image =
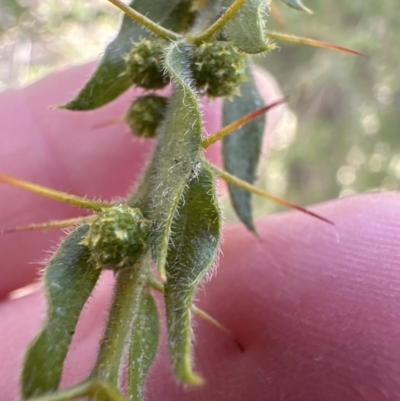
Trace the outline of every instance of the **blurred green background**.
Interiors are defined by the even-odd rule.
[[[342,0],[306,0],[305,4],[314,11],[314,15],[303,14],[287,8],[280,2],[276,4],[285,22],[284,26],[271,16],[266,27],[270,29],[332,42],[356,49],[366,54],[364,58],[306,46],[278,42],[280,49],[255,60],[276,76],[285,94],[290,96],[289,107],[278,129],[272,152],[264,162],[260,174],[260,184],[271,192],[303,205],[311,204],[364,191],[399,189],[400,169],[400,33],[398,0],[379,2],[375,0],[352,1]],[[53,71],[100,57],[105,45],[114,37],[119,25],[120,13],[105,0],[92,1],[64,0],[0,0],[0,91],[25,85]],[[255,203],[257,214],[275,211],[280,207],[257,199]]]
[[[263,182],[272,192],[280,194],[293,201],[306,205],[360,192],[382,190],[395,190],[399,188],[400,169],[400,30],[398,2],[394,0],[379,2],[371,0],[356,1],[336,0],[305,0],[306,5],[314,11],[315,15],[299,14],[278,4],[287,26],[282,29],[273,17],[269,19],[268,30],[282,30],[294,34],[332,42],[361,51],[367,57],[359,57],[327,50],[279,42],[281,49],[257,60],[276,76],[284,91],[290,98],[289,105],[293,114],[287,113],[287,127],[277,137],[275,151],[269,159],[266,167],[272,174],[262,173]]]
[[[51,72],[100,57],[106,44],[113,39],[118,30],[121,13],[106,0],[0,0],[0,91],[25,85],[42,77]]]

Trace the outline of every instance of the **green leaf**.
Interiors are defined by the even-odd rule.
[[[225,169],[230,173],[252,184],[256,178],[256,173],[261,153],[265,123],[265,116],[261,116],[246,124],[238,130],[223,138],[223,157]],[[223,126],[227,125],[241,117],[265,105],[262,98],[259,93],[250,68],[248,66],[247,73],[249,80],[240,86],[241,96],[236,97],[231,101],[225,98],[223,112]],[[228,184],[229,191],[231,198],[232,204],[240,220],[246,225],[249,230],[255,232],[255,228],[253,220],[251,201],[252,196],[251,193],[243,189],[232,184]]]
[[[173,30],[178,33],[187,31],[193,23],[196,16],[196,14],[192,9],[192,0],[180,0],[175,8],[170,14],[168,18],[164,23],[165,27]]]
[[[63,363],[68,351],[78,318],[85,303],[93,290],[101,271],[88,262],[89,254],[87,247],[79,244],[89,229],[89,225],[84,225],[71,232],[65,239],[57,251],[49,261],[44,274],[44,282],[48,305],[47,320],[41,332],[32,342],[25,358],[22,376],[22,392],[24,399],[53,392],[57,390],[61,378]]]
[[[130,51],[133,41],[137,41],[142,37],[149,37],[149,32],[129,16],[125,15],[119,32],[117,36],[107,47],[98,67],[89,80],[74,99],[59,107],[71,110],[90,110],[98,108],[110,102],[116,98],[132,85],[130,78],[124,74],[126,67],[124,57]],[[135,0],[130,3],[131,7],[162,25],[179,2],[181,0]]]
[[[221,221],[215,193],[215,178],[207,166],[202,165],[198,177],[192,179],[186,192],[181,201],[174,221],[167,258],[167,281],[164,288],[170,355],[175,374],[185,383],[197,385],[202,384],[203,379],[193,372],[192,366],[191,325],[191,308],[194,291],[200,283],[213,264],[218,250],[220,235]]]
[[[212,1],[202,1],[205,3],[199,12],[197,16],[196,21],[192,30],[192,34],[198,34],[204,31],[216,21],[220,15],[222,15],[224,9],[222,7],[223,1],[227,0],[214,0]]]
[[[157,307],[153,298],[148,290],[143,293],[141,301],[140,308],[132,327],[133,328],[130,349],[129,365],[128,376],[128,391],[130,401],[139,401],[143,400],[143,389],[146,375],[152,364],[156,354],[158,344],[159,332],[159,320]]]
[[[139,311],[142,296],[147,283],[148,270],[151,264],[151,258],[149,253],[142,257],[135,265],[121,269],[116,274],[116,279],[114,295],[108,317],[107,324],[100,345],[96,362],[91,374],[91,378],[97,378],[101,380],[105,380],[110,384],[117,386],[121,385],[123,370],[127,348],[127,340],[130,335],[132,327],[132,322],[135,321]],[[89,401],[98,401],[96,398]]]
[[[241,8],[225,26],[223,30],[224,34],[242,51],[249,54],[254,54],[270,50],[273,48],[265,34],[264,21],[266,16],[266,12],[269,7],[269,2],[266,0],[247,0]],[[224,0],[223,6],[228,7],[233,3],[233,0]]]
[[[152,184],[151,193],[151,204],[148,218],[153,221],[152,247],[160,273],[165,279],[165,264],[172,222],[180,199],[189,180],[199,161],[202,149],[201,145],[202,123],[198,101],[194,92],[190,85],[191,79],[189,61],[191,45],[183,41],[172,45],[165,57],[165,65],[174,81],[173,93],[170,102],[170,107],[166,117],[166,122],[163,130],[159,130],[160,139],[152,159],[153,163],[149,166]]]
[[[304,5],[301,0],[281,0],[283,3],[292,8],[296,10],[305,12],[311,14],[313,14],[313,11]]]

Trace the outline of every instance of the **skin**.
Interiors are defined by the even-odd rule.
[[[206,379],[206,385],[197,389],[187,389],[176,383],[169,366],[164,328],[159,353],[148,380],[147,400],[287,400],[294,401],[400,400],[400,196],[395,193],[379,193],[346,198],[316,206],[313,210],[336,223],[334,227],[296,212],[278,214],[257,220],[260,241],[240,225],[225,227],[218,274],[199,291],[197,303],[232,331],[245,349],[242,353],[231,339],[207,323],[196,318],[196,340],[194,350],[197,371]],[[59,104],[69,99],[89,75],[94,65],[87,65],[53,75],[25,89],[0,94],[0,109],[2,125],[2,144],[0,148],[0,171],[54,188],[90,198],[112,199],[125,194],[143,168],[152,144],[133,140],[125,125],[115,125],[99,130],[92,130],[93,125],[123,115],[132,96],[130,92],[112,104],[94,112],[78,113],[48,109],[49,105]],[[41,266],[30,262],[45,259],[45,250],[61,236],[59,230],[47,233],[29,232],[0,237],[1,270],[0,293],[0,385],[2,401],[18,400],[19,377],[24,350],[41,325],[45,316],[45,306],[41,287],[27,295],[17,298],[11,292],[34,281]],[[78,325],[71,350],[66,362],[62,386],[70,385],[86,377],[93,365],[112,290],[113,276],[107,272],[102,278]],[[83,211],[6,185],[0,184],[1,228],[81,215]],[[207,133],[216,131],[220,115],[214,103],[205,113]],[[270,78],[262,77],[259,82],[269,102],[278,95]],[[277,110],[270,116],[268,130],[270,135],[281,111]],[[214,160],[218,159],[218,147],[208,154]]]

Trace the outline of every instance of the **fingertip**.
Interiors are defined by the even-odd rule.
[[[114,102],[100,109],[86,112],[73,112],[65,110],[50,110],[48,106],[62,103],[74,96],[95,68],[95,64],[91,63],[50,75],[28,87],[17,90],[1,93],[0,98],[0,116],[2,121],[3,137],[0,153],[0,171],[58,190],[95,199],[111,200],[116,197],[125,196],[143,169],[152,147],[150,141],[136,141],[125,124],[115,125],[99,130],[92,130],[95,124],[124,114],[134,93],[130,90]],[[51,233],[31,232],[0,237],[1,268],[3,280],[0,284],[0,297],[15,289],[27,284],[37,277],[38,264],[31,264],[46,258],[46,249],[60,237],[60,231]],[[2,206],[2,223],[0,229],[8,229],[16,226],[74,217],[84,214],[84,212],[28,192],[2,184],[0,194],[0,202]]]
[[[221,351],[215,348],[210,355],[206,349],[197,351],[201,359],[214,360],[232,381],[232,389],[226,390],[226,399],[234,396],[260,399],[262,393],[271,400],[278,400],[282,393],[297,400],[318,401],[328,394],[334,401],[360,399],[374,401],[378,399],[397,399],[400,393],[400,383],[397,378],[400,372],[400,350],[397,345],[400,332],[400,252],[398,245],[400,238],[400,195],[392,193],[366,195],[342,199],[318,206],[315,210],[334,221],[336,226],[332,227],[297,213],[279,214],[258,220],[257,227],[264,240],[261,244],[238,225],[226,231],[221,264],[216,278],[207,285],[200,306],[227,326],[244,346],[244,355],[230,355],[225,362],[218,355]],[[213,391],[221,391],[224,383],[211,374]],[[218,339],[221,348],[224,340]]]
[[[3,300],[0,304],[0,320],[2,324],[2,330],[0,330],[0,353],[2,357],[0,365],[0,385],[2,400],[15,400],[20,399],[20,383],[23,360],[29,344],[38,333],[45,321],[46,309],[43,293],[43,288],[38,288],[33,292],[15,299]],[[61,388],[71,386],[87,378],[94,364],[105,322],[105,312],[109,306],[114,279],[109,272],[102,275],[89,301],[85,306],[78,322],[64,366]]]

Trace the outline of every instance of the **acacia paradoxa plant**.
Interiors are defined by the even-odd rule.
[[[155,150],[143,176],[126,201],[112,204],[84,199],[3,175],[0,180],[94,211],[93,216],[50,224],[57,227],[75,225],[48,263],[43,276],[48,306],[48,316],[43,328],[30,345],[25,358],[22,377],[22,394],[24,399],[47,400],[66,400],[87,396],[92,400],[142,400],[146,375],[156,354],[159,334],[159,320],[157,308],[150,290],[154,289],[164,294],[170,357],[175,376],[186,385],[201,385],[204,380],[192,367],[191,315],[194,311],[220,327],[212,318],[192,305],[194,292],[216,260],[220,240],[221,220],[215,188],[217,174],[228,181],[231,201],[238,216],[250,231],[256,232],[251,209],[251,191],[266,197],[272,197],[253,186],[262,145],[265,117],[260,115],[274,105],[264,106],[252,75],[249,55],[268,52],[276,48],[269,38],[317,44],[309,40],[266,31],[264,26],[271,2],[266,0],[133,0],[129,7],[117,0],[109,0],[125,12],[121,28],[115,40],[108,45],[97,69],[75,98],[60,107],[68,110],[83,111],[98,108],[112,101],[133,85],[148,92],[135,99],[125,116],[126,121],[137,136],[155,139]],[[88,379],[68,389],[59,390],[63,366],[79,316],[104,269],[112,269],[116,277],[114,297],[95,365]],[[223,115],[225,128],[203,140],[202,118],[199,103],[199,95],[224,98]],[[220,138],[223,143],[224,171],[204,159],[202,150]],[[126,395],[121,388],[121,371],[127,357],[129,361]],[[172,95],[168,98],[158,95],[156,91],[172,82]],[[289,6],[305,11],[310,11],[298,0],[282,0]],[[35,225],[39,228],[51,225]]]

